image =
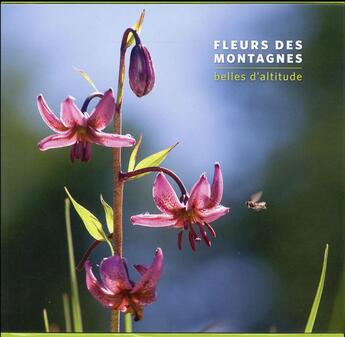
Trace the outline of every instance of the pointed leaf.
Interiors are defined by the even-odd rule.
[[[82,220],[87,230],[92,237],[97,240],[102,241],[103,241],[106,236],[103,230],[102,225],[96,216],[95,216],[89,211],[84,207],[75,201],[65,186],[65,190],[75,209],[78,214]]]
[[[74,250],[73,243],[72,230],[70,212],[70,205],[71,203],[69,198],[65,198],[65,216],[67,239],[67,244],[69,264],[70,275],[71,297],[71,302],[72,314],[73,320],[74,332],[83,332],[83,326],[81,310],[79,294],[77,278],[75,266]]]
[[[141,161],[136,165],[135,170],[141,169],[143,168],[155,166],[159,166],[166,158],[171,150],[172,150],[178,145],[178,141],[177,143],[165,149],[151,155],[147,157]],[[149,174],[149,172],[147,173],[141,174],[131,178],[128,180],[132,180],[140,178],[148,174]]]
[[[136,170],[147,167],[155,166],[159,166],[166,158],[170,151],[174,149],[178,144],[178,141],[177,143],[169,147],[151,155],[142,160],[136,165],[135,170]]]
[[[104,200],[102,195],[100,195],[100,199],[103,207],[104,209],[106,219],[106,223],[108,228],[109,233],[113,233],[113,210],[111,206]]]
[[[137,154],[142,141],[142,134],[141,134],[138,141],[137,142],[132,151],[130,157],[128,166],[128,170],[126,171],[130,172],[133,171],[135,166]]]
[[[83,78],[91,85],[94,90],[98,92],[98,90],[95,85],[93,81],[91,79],[87,73],[80,69],[75,67],[73,67],[73,69],[80,73]]]
[[[132,27],[132,29],[136,31],[138,34],[139,35],[141,31],[142,25],[144,21],[145,11],[145,9],[144,9],[141,14],[140,16],[136,22]],[[128,35],[126,48],[130,47],[135,41],[134,35],[130,33],[129,35]]]
[[[328,253],[328,244],[327,244],[325,249],[322,270],[318,287],[314,300],[311,311],[309,315],[305,330],[305,333],[312,333],[313,329],[313,328],[317,314],[319,305],[321,300],[324,285],[326,274],[327,265]]]

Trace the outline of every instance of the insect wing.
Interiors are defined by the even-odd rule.
[[[263,193],[264,192],[260,191],[255,193],[250,197],[250,201],[254,202],[254,203],[258,202],[261,198]]]

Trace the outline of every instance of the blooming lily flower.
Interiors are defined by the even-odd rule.
[[[86,284],[89,291],[94,298],[107,308],[124,312],[129,312],[133,314],[136,321],[140,320],[143,316],[143,307],[148,304],[153,303],[156,299],[156,293],[155,289],[160,277],[163,266],[163,253],[161,248],[157,248],[155,252],[154,258],[150,267],[146,267],[142,265],[134,265],[134,267],[141,275],[139,281],[135,283],[129,279],[127,266],[125,260],[118,255],[103,259],[100,265],[100,275],[102,280],[102,284],[97,280],[92,271],[90,260],[85,263],[86,276]]]
[[[139,225],[151,227],[169,227],[181,229],[178,235],[178,248],[182,249],[182,239],[184,230],[189,230],[189,240],[192,251],[196,250],[196,242],[201,240],[196,233],[193,227],[194,223],[198,227],[202,238],[209,247],[212,245],[205,229],[206,227],[214,238],[216,234],[210,223],[218,219],[228,213],[230,209],[221,205],[220,204],[223,192],[223,177],[219,163],[215,164],[213,181],[211,187],[208,181],[205,174],[202,174],[191,190],[190,195],[182,203],[178,198],[174,190],[163,173],[159,173],[156,177],[153,187],[153,198],[157,208],[164,213],[158,214],[143,214],[132,216],[131,220],[134,225]]]
[[[115,103],[112,89],[108,89],[97,105],[93,110],[90,115],[82,113],[80,109],[74,104],[74,98],[70,96],[62,102],[61,106],[60,119],[56,116],[48,106],[42,95],[38,95],[37,102],[38,108],[42,118],[49,127],[56,133],[41,140],[38,144],[39,150],[44,151],[49,149],[65,147],[73,145],[70,155],[72,163],[76,159],[80,159],[84,162],[91,160],[91,142],[108,147],[127,147],[135,144],[135,139],[128,135],[109,134],[101,132],[110,122],[113,117],[115,110]]]

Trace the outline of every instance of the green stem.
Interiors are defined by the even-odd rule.
[[[63,299],[63,306],[65,325],[65,331],[68,332],[72,332],[72,327],[71,314],[70,310],[69,297],[67,293],[63,293],[62,297]]]
[[[323,264],[320,278],[318,287],[308,319],[305,329],[305,333],[312,333],[318,310],[321,299],[324,286],[324,284],[326,276],[327,265],[328,255],[329,246],[327,243],[326,246],[324,254]]]
[[[43,317],[45,329],[45,332],[49,332],[47,333],[51,332],[49,330],[49,324],[47,311],[44,307],[43,312]]]
[[[132,333],[133,331],[132,325],[132,321],[131,314],[130,313],[126,313],[125,316],[125,332],[128,333]]]
[[[75,268],[75,262],[73,244],[71,227],[70,210],[70,201],[67,197],[65,200],[65,217],[67,236],[69,262],[71,289],[72,312],[74,327],[74,332],[83,332],[82,318],[81,313],[79,295],[78,286]]]
[[[114,184],[113,191],[113,208],[114,234],[112,239],[112,243],[114,251],[114,254],[122,256],[122,243],[123,239],[122,220],[123,198],[123,190],[124,184],[121,178],[121,148],[113,148],[113,173],[114,177],[113,180]],[[127,47],[126,47],[128,35],[133,29],[127,29],[124,34],[122,40],[120,52],[120,60],[118,78],[117,96],[114,119],[114,134],[122,134],[122,122],[121,113],[123,98],[123,88],[125,77],[125,58]],[[113,310],[111,314],[111,319],[110,326],[111,332],[120,332],[120,314],[118,310]]]

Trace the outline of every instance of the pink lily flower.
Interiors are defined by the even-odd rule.
[[[132,216],[131,220],[134,225],[139,225],[151,227],[169,227],[181,229],[178,235],[178,247],[181,251],[182,245],[182,239],[184,230],[189,230],[189,240],[192,250],[196,251],[196,242],[201,240],[196,233],[193,227],[194,223],[198,227],[202,238],[208,247],[212,245],[205,229],[206,227],[213,237],[217,236],[210,224],[221,217],[228,213],[230,209],[221,205],[220,204],[223,192],[223,177],[219,163],[215,164],[213,181],[211,187],[208,181],[205,174],[202,174],[191,190],[190,195],[184,202],[180,201],[171,185],[163,173],[159,173],[156,177],[153,187],[153,198],[157,208],[163,213],[159,214],[143,214]]]
[[[155,252],[154,258],[150,267],[146,267],[142,265],[134,265],[134,267],[141,275],[139,281],[135,283],[129,279],[127,266],[125,260],[118,255],[103,259],[100,265],[100,275],[103,283],[99,282],[92,272],[90,261],[87,261],[85,265],[86,275],[86,284],[89,291],[94,298],[104,307],[114,310],[119,310],[123,312],[129,312],[133,314],[136,321],[140,320],[143,316],[143,309],[145,305],[152,303],[156,300],[156,293],[155,289],[160,277],[163,266],[163,253],[161,248],[157,248]]]
[[[75,105],[74,98],[70,96],[62,102],[61,107],[60,118],[57,118],[47,104],[42,95],[38,95],[37,102],[38,108],[42,118],[49,127],[56,133],[41,140],[38,144],[39,150],[44,151],[51,149],[72,146],[70,158],[73,163],[75,159],[80,159],[84,162],[88,162],[91,158],[91,143],[102,145],[108,147],[128,147],[135,144],[135,139],[128,135],[108,134],[101,131],[109,124],[113,117],[115,110],[115,103],[112,89],[108,89],[97,105],[90,114],[84,113]]]

